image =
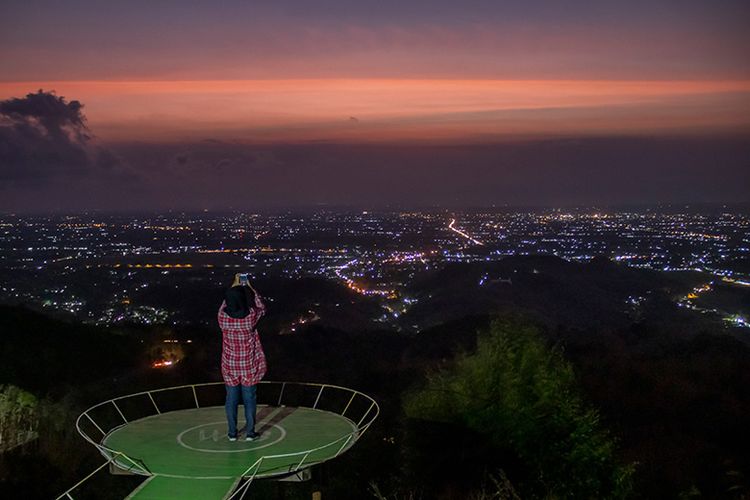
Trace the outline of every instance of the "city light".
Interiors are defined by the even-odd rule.
[[[386,315],[372,320],[400,326],[401,317],[420,299],[409,289],[414,280],[455,263],[494,263],[510,256],[547,255],[573,262],[587,263],[596,257],[610,259],[624,266],[676,273],[699,273],[705,280],[702,285],[675,291],[673,301],[680,307],[728,319],[744,311],[710,305],[705,299],[715,296],[717,286],[750,287],[750,276],[730,264],[750,257],[750,217],[742,213],[693,214],[688,212],[647,210],[637,211],[568,210],[512,211],[479,210],[458,212],[446,222],[445,214],[437,211],[332,211],[323,209],[305,214],[183,214],[131,217],[97,215],[37,216],[0,215],[0,258],[11,271],[0,292],[6,302],[37,304],[44,308],[71,314],[87,322],[103,325],[137,324],[148,325],[188,323],[197,320],[191,309],[179,308],[179,301],[161,299],[182,296],[188,283],[192,289],[208,290],[220,287],[236,272],[249,272],[255,280],[273,279],[296,280],[307,278],[335,282],[381,306]],[[513,285],[512,276],[482,272],[475,278],[477,287]],[[286,325],[294,329],[314,319],[302,310]],[[744,320],[731,319],[725,324],[742,326]]]

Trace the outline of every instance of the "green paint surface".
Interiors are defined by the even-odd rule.
[[[235,487],[236,480],[230,479],[217,479],[205,480],[173,478],[162,476],[151,476],[137,489],[127,499],[144,500],[187,499],[221,499],[227,497]]]
[[[263,459],[255,477],[279,475],[294,470],[304,458],[303,467],[330,459],[353,444],[356,435],[345,444],[348,435],[356,429],[355,424],[348,419],[334,413],[306,408],[284,407],[271,407],[258,405],[256,431],[263,433],[257,441],[245,442],[243,431],[236,442],[228,441],[226,419],[223,406],[175,411],[147,417],[130,423],[113,431],[103,439],[104,445],[144,464],[149,471],[156,476],[134,492],[134,498],[163,498],[167,491],[186,491],[178,498],[221,498],[242,475],[249,476],[255,470],[250,468],[263,456],[292,454],[289,456]],[[118,458],[115,463],[127,470],[131,465],[126,459]],[[306,451],[330,444],[331,445],[312,452],[305,458]],[[244,425],[244,419],[240,408],[240,430]],[[216,495],[200,488],[225,492]],[[177,495],[169,493],[167,498]]]

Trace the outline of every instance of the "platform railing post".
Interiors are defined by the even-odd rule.
[[[256,475],[265,456],[262,456],[259,458],[242,473],[242,477],[244,477],[255,467],[255,471],[248,477],[252,478]]]
[[[344,416],[349,408],[354,399],[356,395],[356,392],[353,392],[351,397],[343,412],[342,411],[341,416]]]
[[[125,423],[128,423],[128,421],[117,405],[114,400],[111,400],[112,404],[123,419]]]
[[[316,409],[321,396],[325,386],[321,386],[320,390],[318,394],[312,409]]]
[[[158,414],[162,414],[161,413],[158,407],[155,402],[154,398],[152,396],[151,392],[147,392],[148,395],[156,410]]]
[[[309,455],[310,453],[311,452],[307,452],[303,457],[301,461],[299,462],[297,466],[293,471],[293,472],[297,472],[300,468]]]
[[[106,432],[104,432],[98,424],[92,419],[88,413],[85,413],[86,416],[91,422],[102,434],[106,436]]]
[[[359,437],[361,437],[369,428],[372,422],[373,421],[369,421],[363,428],[359,430]]]
[[[367,415],[368,415],[375,404],[374,400],[371,404],[371,405],[362,417],[357,424],[357,427],[359,427],[364,420]]]
[[[196,390],[194,385],[191,386],[196,406],[196,408],[200,408],[197,396]]]
[[[342,445],[334,456],[335,459],[340,453],[341,453],[352,438],[354,434],[350,434],[348,438],[345,441],[343,445]]]
[[[279,398],[278,399],[277,406],[281,406],[281,403],[284,391],[286,384],[286,382],[283,382],[282,385],[280,392]]]

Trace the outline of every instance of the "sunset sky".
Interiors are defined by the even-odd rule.
[[[0,102],[0,148],[0,210],[25,209],[29,196],[44,193],[42,206],[55,209],[124,208],[108,194],[125,189],[142,207],[165,208],[231,207],[330,203],[585,204],[709,201],[748,201],[750,108],[750,5],[745,1],[444,1],[249,1],[69,2],[7,0],[0,5]],[[75,123],[61,123],[64,134],[54,137],[25,95],[42,89],[83,105],[87,137],[74,136]],[[259,184],[264,190],[250,204],[235,187],[223,188],[217,177]],[[42,145],[35,148],[24,127],[35,127]],[[595,169],[581,186],[564,180]],[[381,191],[394,176],[404,179],[398,189]],[[76,185],[69,198],[58,190],[61,182]],[[459,169],[475,180],[451,181]],[[82,202],[79,195],[93,189],[100,193]],[[438,184],[422,190],[425,176]]]

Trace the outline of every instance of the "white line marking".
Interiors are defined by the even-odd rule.
[[[207,423],[192,427],[181,432],[177,437],[177,441],[182,447],[199,452],[214,453],[237,453],[250,452],[269,447],[276,444],[284,439],[287,434],[286,430],[278,424],[274,424],[273,427],[279,429],[281,435],[275,440],[260,446],[233,450],[217,450],[193,447],[187,444],[183,441],[183,435],[193,430],[208,426],[220,424],[226,424],[225,420],[218,421]]]
[[[156,477],[157,476],[150,476],[144,481],[134,490],[125,498],[125,500],[129,500],[135,497],[136,494],[145,487],[146,487],[147,483],[148,483]]]

